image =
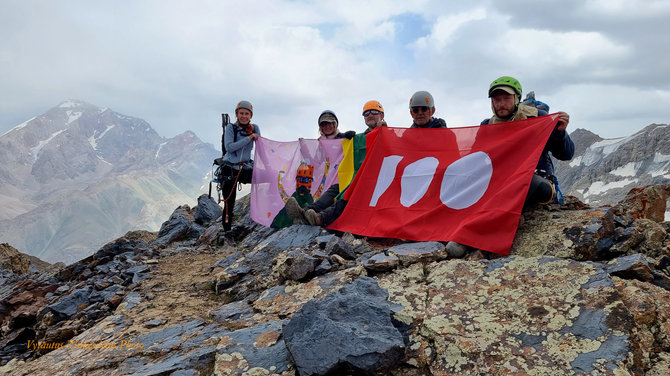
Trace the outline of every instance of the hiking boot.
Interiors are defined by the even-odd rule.
[[[462,258],[468,250],[470,247],[467,246],[456,242],[450,241],[446,244],[446,250],[448,255],[453,258]]]
[[[300,205],[294,197],[289,197],[285,205],[287,215],[293,219],[294,223],[298,223],[305,224],[307,223],[307,219],[305,217],[305,211]]]
[[[308,223],[313,226],[322,226],[322,218],[320,213],[318,213],[312,209],[310,209],[305,212],[305,216]]]

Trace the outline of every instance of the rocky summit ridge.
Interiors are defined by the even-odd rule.
[[[0,340],[0,375],[513,375],[668,375],[670,360],[670,223],[663,221],[670,185],[655,185],[632,189],[618,205],[591,207],[570,196],[565,206],[552,205],[524,214],[508,257],[474,250],[461,259],[450,258],[441,242],[405,242],[400,240],[363,238],[346,234],[332,234],[318,227],[297,224],[279,231],[253,223],[248,214],[248,196],[238,203],[233,237],[220,236],[219,227],[220,207],[206,196],[199,197],[197,207],[179,206],[157,233],[134,231],[104,246],[93,255],[55,271],[12,269],[3,262],[0,279],[0,317],[3,325]]]

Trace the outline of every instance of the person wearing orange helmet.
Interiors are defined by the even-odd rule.
[[[314,199],[311,193],[312,185],[313,181],[314,167],[306,162],[302,162],[297,169],[296,174],[296,191],[287,199],[290,200],[295,201],[301,206],[307,206],[314,203]],[[275,228],[282,228],[287,227],[293,224],[293,218],[288,215],[286,206],[280,210],[274,218],[270,227]]]
[[[364,118],[365,123],[368,127],[364,133],[368,133],[378,127],[387,125],[384,119],[384,111],[383,107],[379,101],[375,100],[370,100],[364,104],[363,109],[362,115]]]

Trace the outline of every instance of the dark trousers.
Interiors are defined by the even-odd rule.
[[[344,200],[335,200],[335,198],[339,193],[339,184],[336,183],[332,185],[312,204],[306,207],[305,210],[312,209],[321,214],[323,223],[323,225],[328,225],[336,220],[342,213],[348,202]]]
[[[236,197],[237,187],[238,183],[249,184],[252,180],[252,169],[236,169],[229,165],[225,165],[221,167],[222,169],[222,176],[220,177],[222,194],[224,199],[225,207],[222,220],[224,229],[226,231],[230,231],[233,220],[233,213]]]
[[[531,209],[538,204],[542,203],[546,203],[553,199],[554,190],[552,184],[549,180],[538,175],[534,174],[532,178],[530,186],[525,201],[524,206],[524,210]]]
[[[337,200],[334,204],[322,211],[321,210],[322,221],[324,226],[328,225],[335,221],[343,212],[348,202],[349,201],[343,200]]]
[[[306,210],[311,209],[315,210],[317,212],[321,212],[335,203],[335,198],[339,193],[339,184],[335,183],[328,188],[316,201],[305,208]]]

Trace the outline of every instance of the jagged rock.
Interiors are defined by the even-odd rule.
[[[343,241],[351,247],[355,255],[361,255],[375,250],[368,242],[366,237],[360,239],[348,232],[345,232],[341,237],[342,241]]]
[[[217,348],[214,373],[218,375],[275,375],[293,369],[287,350],[282,340],[282,326],[286,321],[269,321],[252,327],[231,332],[224,333],[221,337]]]
[[[253,311],[281,319],[288,317],[301,308],[304,304],[310,300],[322,297],[330,292],[338,289],[345,284],[350,283],[361,276],[367,275],[363,267],[352,268],[326,274],[326,275],[316,277],[304,283],[297,284],[291,281],[284,284],[266,289],[253,303]]]
[[[260,250],[266,248],[272,248],[281,250],[304,247],[314,243],[314,239],[324,231],[321,227],[298,224],[285,228],[281,229],[268,237],[253,248],[256,250]]]
[[[154,319],[144,322],[144,327],[150,328],[160,326],[166,323],[168,321],[165,319]]]
[[[236,267],[230,267],[218,273],[217,273],[215,281],[215,291],[219,293],[224,289],[230,287],[240,279],[251,271],[250,267],[242,266]]]
[[[654,281],[653,268],[643,255],[639,254],[622,257],[612,260],[607,264],[606,271],[611,275],[627,279],[636,279],[648,282]]]
[[[185,240],[193,222],[193,218],[190,207],[187,205],[182,205],[173,212],[168,221],[164,222],[159,230],[157,239],[152,243],[160,246],[164,246],[175,241]]]
[[[6,243],[0,243],[0,268],[3,268],[13,273],[21,274],[28,273],[30,269],[30,262],[26,258],[22,257],[20,252],[10,245]]]
[[[641,281],[633,280],[625,280],[614,277],[613,281],[630,316],[630,320],[634,323],[635,327],[631,334],[631,341],[634,351],[630,368],[641,373],[648,368],[646,375],[666,375],[669,368],[658,367],[660,365],[667,364],[670,359],[670,318],[670,295],[667,290]]]
[[[670,250],[665,240],[668,234],[664,226],[649,219],[638,219],[633,224],[634,231],[629,238],[620,245],[619,249],[631,252],[643,252],[653,257],[670,256]]]
[[[285,279],[297,281],[301,280],[314,273],[315,269],[320,263],[318,259],[308,255],[298,250],[294,250],[289,252],[283,262],[278,265],[277,270],[280,276]]]
[[[200,244],[204,244],[215,245],[218,240],[219,235],[221,226],[217,223],[215,223],[206,228],[202,235],[198,238],[197,243]]]
[[[253,311],[251,306],[248,302],[244,301],[238,301],[226,304],[216,309],[211,311],[209,315],[216,321],[222,323],[229,323],[239,321],[243,321],[249,318],[253,315]]]
[[[356,259],[356,254],[351,246],[344,241],[338,237],[332,237],[327,243],[325,247],[326,253],[330,255],[338,255],[346,259],[351,260]]]
[[[391,311],[387,292],[380,288],[374,278],[362,277],[323,298],[306,303],[283,328],[284,340],[300,375],[323,375],[350,372],[365,374],[387,370],[401,361],[405,346],[401,334],[391,321]]]
[[[316,275],[322,275],[327,273],[333,270],[333,266],[327,259],[323,259],[315,269],[314,271]]]
[[[84,287],[80,288],[73,291],[69,294],[64,296],[57,302],[48,306],[48,308],[60,318],[63,319],[73,315],[79,310],[81,309],[81,306],[89,303],[89,297],[91,293],[91,289],[88,285]]]
[[[205,194],[202,195],[197,198],[197,205],[193,211],[193,216],[194,220],[197,224],[204,225],[209,224],[213,222],[222,215],[222,209],[212,198]]]
[[[392,247],[387,250],[388,253],[397,257],[401,264],[405,265],[409,265],[420,261],[425,262],[443,260],[447,258],[445,247],[442,243],[433,241],[429,242],[422,242],[401,244]]]
[[[379,272],[389,271],[396,268],[400,262],[399,258],[393,254],[387,255],[383,253],[378,253],[367,259],[363,262],[363,266],[367,269],[372,271]]]
[[[319,248],[324,249],[330,240],[336,236],[332,234],[328,234],[328,235],[317,236],[315,240],[319,247]]]
[[[623,200],[615,206],[617,210],[636,219],[645,218],[656,222],[660,222],[664,221],[667,201],[670,196],[670,185],[667,184],[663,185],[651,185],[639,188],[635,188],[631,189]]]
[[[537,210],[527,215],[519,228],[509,254],[527,257],[544,255],[575,259],[576,260],[608,260],[619,256],[625,252],[619,248],[626,239],[617,237],[616,227],[613,209],[607,207],[581,211],[575,210],[555,211]]]

